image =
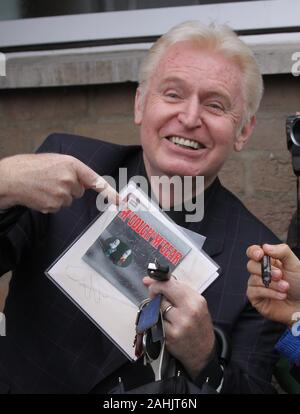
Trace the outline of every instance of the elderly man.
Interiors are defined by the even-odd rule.
[[[251,135],[262,92],[262,79],[251,52],[228,27],[203,26],[197,22],[186,22],[172,29],[154,44],[141,68],[135,104],[135,123],[140,126],[141,147],[124,147],[73,135],[55,134],[49,137],[39,150],[40,154],[9,157],[0,161],[0,209],[4,210],[1,217],[0,268],[2,273],[10,269],[14,270],[5,310],[7,321],[7,338],[0,343],[0,382],[4,391],[19,392],[109,392],[121,378],[128,390],[153,380],[152,373],[140,363],[130,364],[120,352],[44,275],[44,271],[80,233],[97,214],[95,186],[101,175],[118,176],[119,167],[127,168],[128,177],[141,175],[149,179],[154,176],[204,176],[205,188],[204,218],[201,222],[185,223],[185,211],[167,212],[177,223],[207,237],[203,248],[221,267],[220,277],[201,295],[183,283],[172,278],[167,283],[144,279],[152,296],[160,292],[164,295],[162,310],[169,309],[165,316],[166,347],[182,366],[182,374],[200,389],[205,380],[222,393],[271,393],[270,380],[275,359],[273,346],[281,332],[281,326],[263,319],[248,303],[245,296],[247,281],[245,249],[249,244],[276,243],[276,237],[245,209],[243,205],[219,183],[217,175],[232,150],[240,151]],[[230,336],[232,355],[226,366],[221,366],[216,350],[213,323],[218,325]],[[159,201],[161,195],[155,188]]]

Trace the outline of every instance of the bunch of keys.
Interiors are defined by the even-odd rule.
[[[135,354],[138,358],[144,355],[144,363],[150,363],[159,357],[164,339],[164,334],[160,307],[161,305],[162,295],[158,293],[151,301],[149,298],[144,300],[140,305],[136,320],[136,334],[134,342],[135,350]],[[147,274],[156,280],[165,281],[170,280],[169,266],[161,266],[155,258],[154,263],[148,263]]]

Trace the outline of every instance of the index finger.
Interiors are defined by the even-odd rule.
[[[95,183],[91,188],[95,189],[98,193],[103,193],[103,196],[109,198],[107,199],[115,204],[118,205],[120,204],[120,199],[119,195],[115,189],[111,186],[109,184],[104,178],[98,175],[98,177]]]
[[[109,201],[115,203],[113,204],[119,205],[119,195],[114,188],[110,186],[108,182],[102,177],[89,167],[80,161],[78,159],[75,167],[77,174],[79,180],[86,189],[92,189],[100,193],[105,197],[107,197]]]
[[[248,258],[253,260],[257,262],[261,260],[264,255],[264,251],[261,246],[257,245],[253,245],[249,247],[248,247],[246,251],[246,256],[247,254]]]

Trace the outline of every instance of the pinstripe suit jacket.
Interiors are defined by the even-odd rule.
[[[44,215],[24,208],[12,219],[11,214],[0,216],[0,275],[13,268],[13,276],[5,309],[8,335],[0,340],[0,391],[23,393],[87,393],[100,383],[99,390],[104,392],[121,375],[139,383],[144,375],[143,370],[132,371],[124,356],[110,342],[62,292],[45,276],[44,271],[84,229],[97,214],[95,192],[87,191],[82,199],[74,201],[71,207],[54,214]],[[201,223],[191,223],[189,229],[207,236],[203,249],[222,267],[221,276],[204,292],[214,322],[218,323],[232,338],[232,362],[225,368],[223,393],[271,393],[270,379],[276,356],[272,348],[283,330],[281,326],[263,319],[248,303],[245,295],[248,276],[246,265],[245,250],[249,244],[278,243],[277,238],[245,208],[239,200],[223,187],[217,179],[206,203],[205,216]],[[125,147],[87,138],[64,134],[54,134],[47,138],[38,152],[53,152],[69,154],[81,160],[101,175],[116,175],[119,167],[132,167],[141,151],[139,146]]]

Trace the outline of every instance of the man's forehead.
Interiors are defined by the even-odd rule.
[[[221,72],[227,67],[239,69],[237,65],[234,61],[227,57],[220,51],[210,49],[206,47],[201,47],[192,42],[179,42],[166,49],[164,53],[161,56],[158,63],[157,68],[169,70],[183,67],[187,69],[190,68],[207,69]]]
[[[202,48],[192,43],[186,42],[180,42],[169,47],[161,57],[153,74],[153,78],[160,84],[173,83],[181,84],[183,79],[189,80],[189,74],[193,74],[203,77],[208,81],[211,79],[225,83],[239,84],[241,80],[241,72],[237,64],[219,52],[213,51],[206,48]]]

